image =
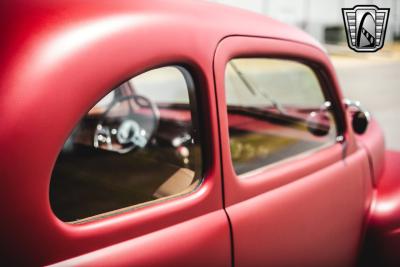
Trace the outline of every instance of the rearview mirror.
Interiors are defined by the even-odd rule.
[[[312,111],[314,112],[311,112],[307,119],[307,128],[310,133],[316,136],[325,136],[329,133],[330,129],[330,120],[326,113],[324,112],[318,112]]]
[[[326,101],[320,108],[319,110],[313,111],[310,113],[307,119],[307,130],[312,134],[319,137],[328,135],[330,131],[330,118],[328,115],[328,110],[332,104],[328,101]]]

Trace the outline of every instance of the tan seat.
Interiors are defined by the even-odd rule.
[[[188,192],[194,189],[197,183],[192,183],[194,179],[194,174],[195,174],[192,170],[185,168],[181,168],[177,171],[170,177],[157,189],[153,195],[156,198],[161,198],[169,196]]]

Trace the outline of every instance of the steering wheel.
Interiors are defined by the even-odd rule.
[[[152,138],[158,127],[159,119],[159,111],[156,105],[146,97],[138,95],[127,96],[121,97],[113,101],[99,119],[94,133],[93,146],[96,148],[107,150],[120,153],[127,153],[138,148],[144,148]]]

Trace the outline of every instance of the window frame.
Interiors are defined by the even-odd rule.
[[[87,217],[73,221],[64,221],[59,218],[51,206],[50,191],[48,191],[48,196],[50,209],[53,215],[64,224],[71,225],[83,225],[94,222],[101,221],[141,209],[148,207],[157,205],[174,200],[184,198],[197,192],[198,192],[204,183],[207,171],[212,163],[205,153],[209,148],[205,138],[205,131],[204,127],[200,127],[203,117],[202,102],[201,98],[203,97],[200,89],[195,90],[200,86],[196,86],[201,82],[195,74],[192,66],[182,63],[166,63],[168,64],[157,65],[147,68],[135,73],[128,78],[107,90],[96,101],[92,102],[90,106],[74,125],[64,142],[65,143],[73,132],[75,128],[95,105],[116,88],[136,77],[148,72],[168,67],[172,67],[179,71],[183,78],[187,87],[188,97],[193,129],[197,129],[193,133],[193,138],[199,146],[201,150],[201,158],[196,161],[194,171],[195,175],[193,179],[198,180],[197,184],[192,190],[165,197],[136,204],[110,211]],[[57,156],[50,174],[50,182],[51,182],[55,164],[57,160]],[[58,156],[62,152],[62,146],[58,152]]]

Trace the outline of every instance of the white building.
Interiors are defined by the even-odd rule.
[[[343,21],[341,8],[351,8],[356,5],[375,5],[381,8],[390,8],[390,12],[386,36],[386,42],[393,41],[395,37],[400,38],[400,0],[332,0],[328,1],[316,0],[288,0],[284,1],[280,0],[209,0],[211,1],[225,4],[242,8],[264,14],[289,24],[295,25],[303,29],[308,32],[321,42],[325,42],[328,37],[325,30],[334,29],[342,29],[343,25]]]

